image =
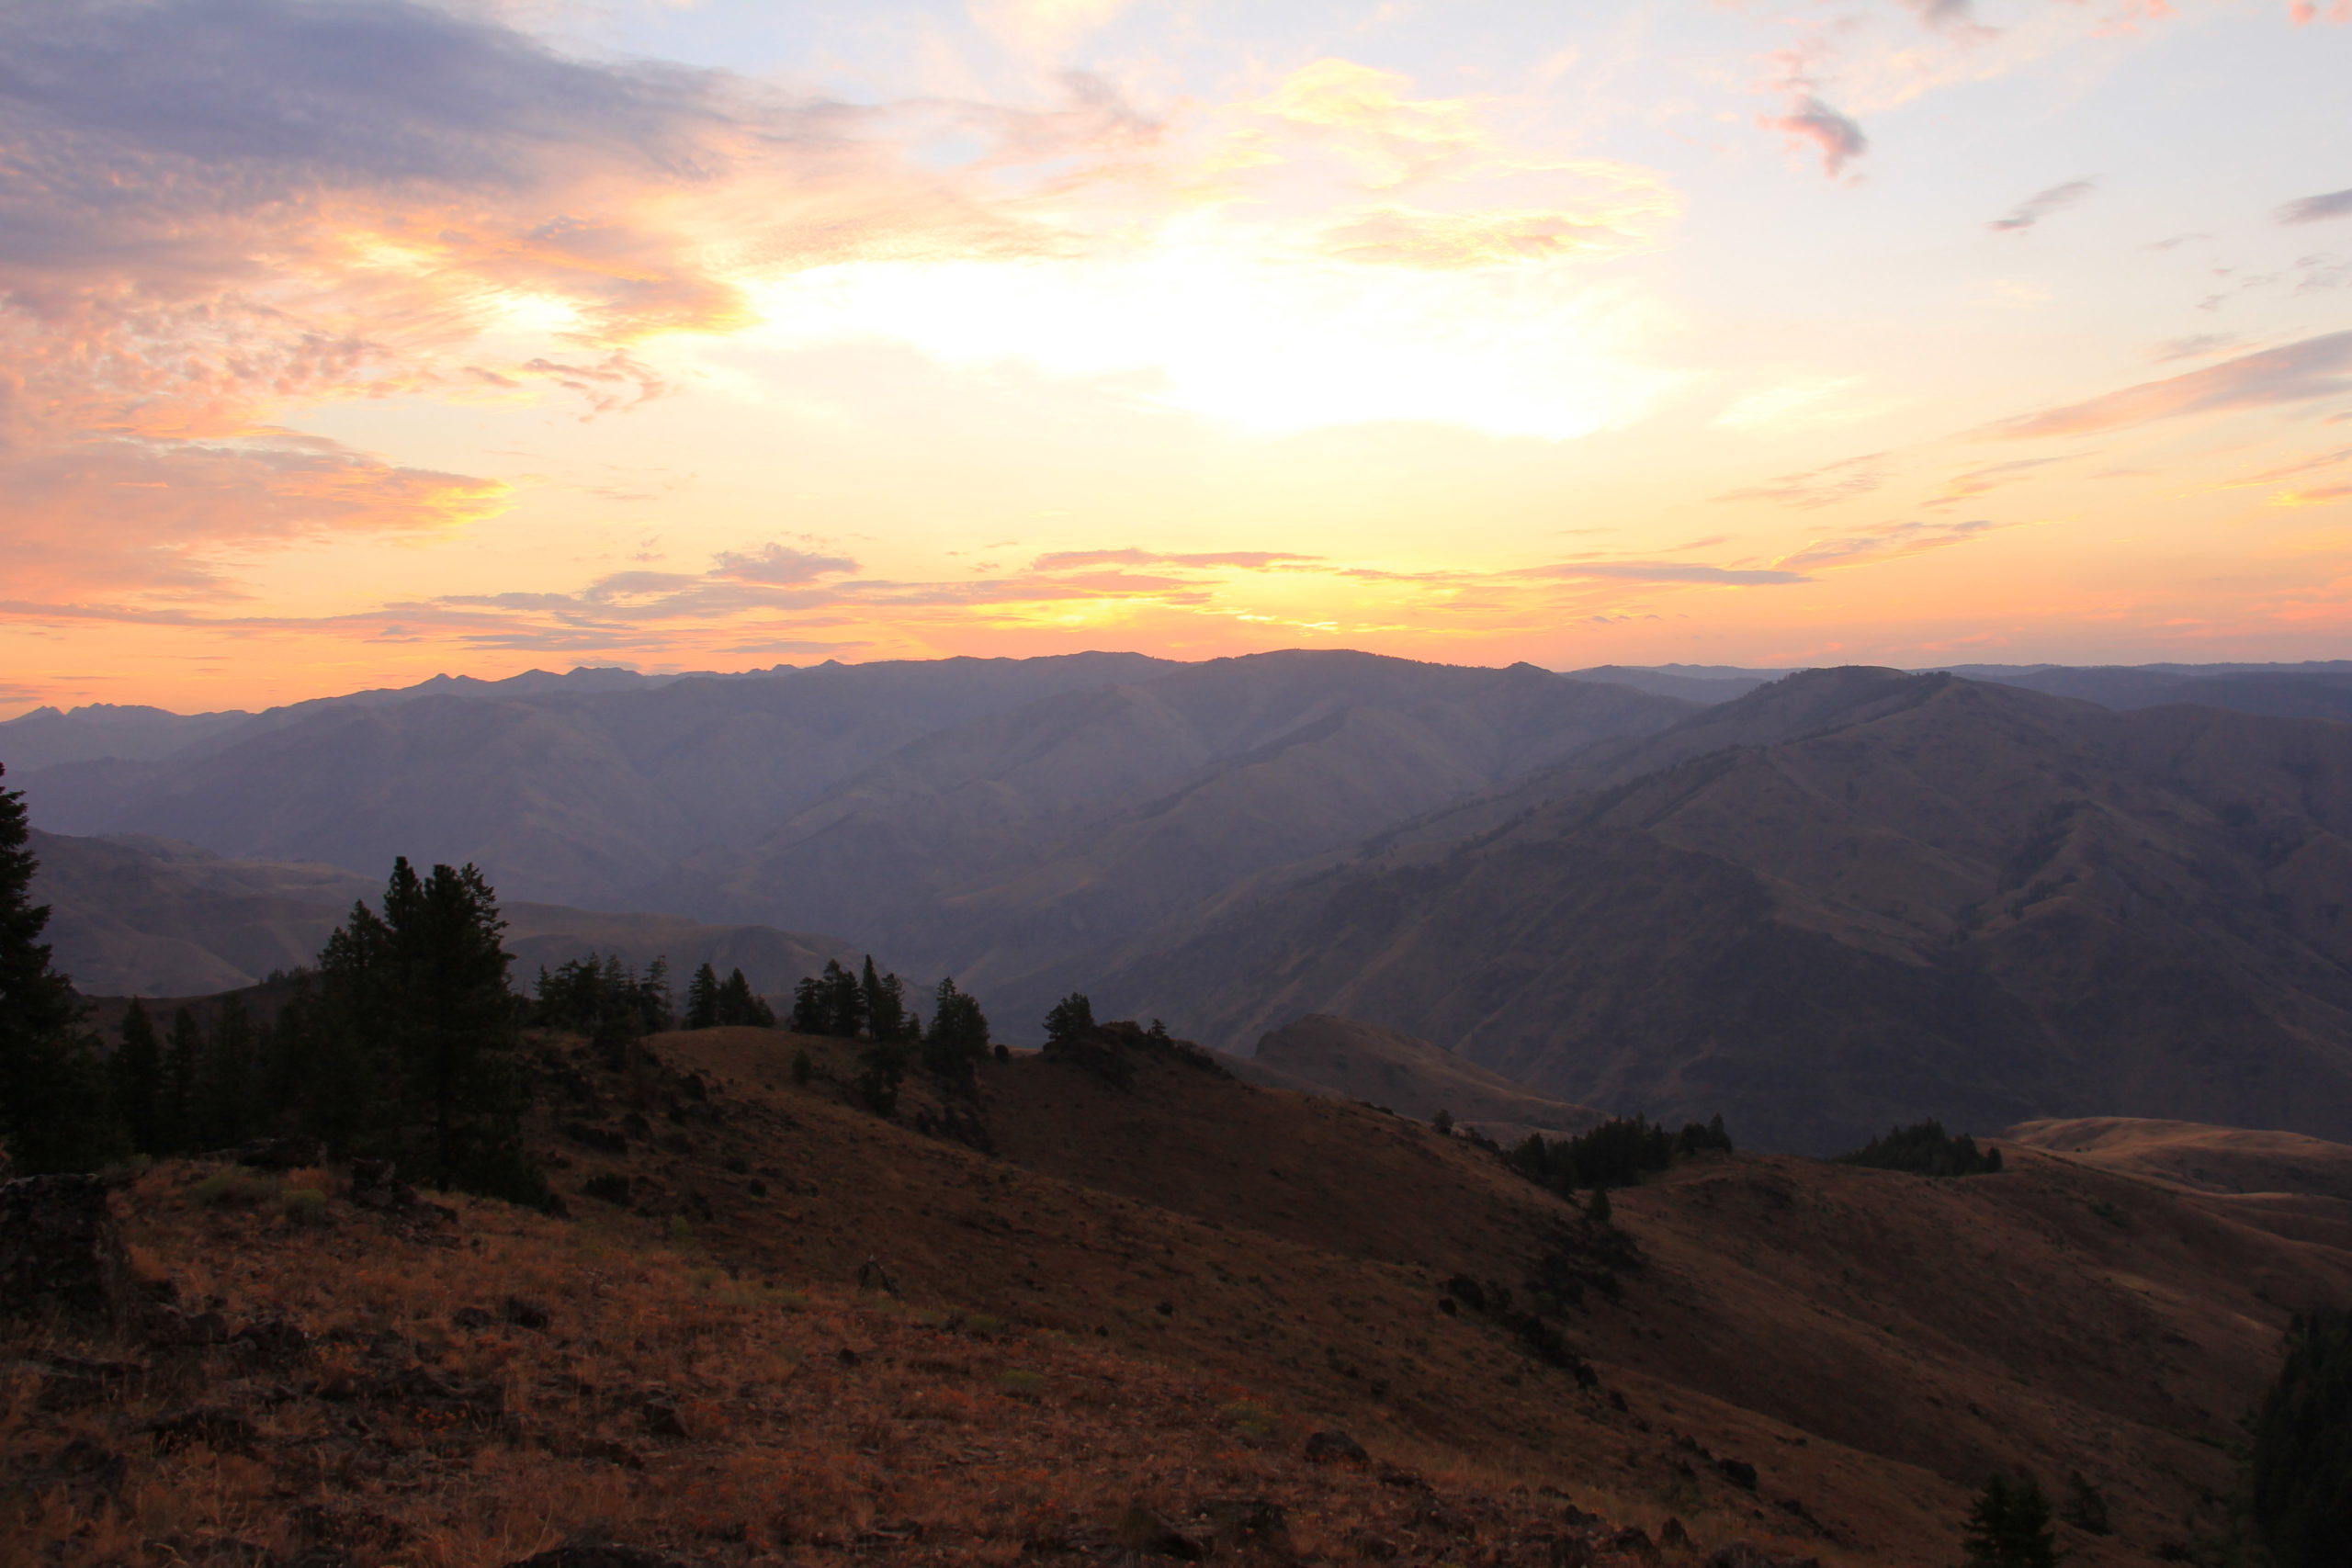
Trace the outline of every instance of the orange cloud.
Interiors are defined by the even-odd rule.
[[[169,597],[216,596],[228,591],[214,558],[225,547],[262,541],[281,543],[329,532],[399,533],[458,525],[490,515],[503,506],[507,488],[496,481],[393,466],[324,440],[284,438],[229,445],[104,440],[55,448],[0,463],[0,489],[9,496],[10,587],[15,597],[158,591]]]

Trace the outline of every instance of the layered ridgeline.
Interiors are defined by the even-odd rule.
[[[560,942],[690,964],[768,943],[773,965],[734,958],[772,996],[822,960],[875,951],[925,986],[950,973],[1023,1021],[1074,988],[1235,1053],[1307,1013],[1329,1012],[1423,1039],[1555,1099],[1683,1121],[1721,1110],[1766,1146],[1838,1148],[1923,1115],[1979,1128],[2039,1116],[2137,1113],[2352,1134],[2351,1024],[2343,948],[2342,726],[2324,716],[2352,689],[2341,669],[1988,670],[1990,680],[1829,670],[1755,684],[1765,671],[1462,670],[1354,654],[1293,652],[1184,665],[1125,655],[864,666],[658,682],[608,671],[364,694],[184,733],[111,711],[106,744],[180,747],[146,760],[57,761],[25,777],[39,823],[52,829],[171,835],[219,853],[314,867],[174,869],[148,883],[259,881],[234,922],[75,879],[67,863],[182,855],[147,841],[53,855],[41,889],[84,969],[131,980],[136,954],[215,959],[250,976],[300,920],[268,902],[325,864],[372,874],[394,851],[483,868],[508,898],[678,912],[638,942],[551,916]],[[35,740],[53,758],[99,742],[74,728],[83,712],[0,725],[0,748]],[[2031,684],[2095,692],[2115,709],[2034,692]]]
[[[1086,974],[1089,955],[1227,892],[1239,881],[1524,775],[1605,737],[1652,732],[1695,710],[1688,703],[1533,670],[1458,669],[1357,654],[1297,652],[1181,665],[1128,655],[826,667],[768,676],[628,684],[563,681],[375,694],[256,717],[248,731],[156,761],[80,761],[10,774],[23,783],[37,825],[56,834],[164,836],[242,861],[316,863],[372,875],[395,854],[483,867],[509,900],[679,912],[708,923],[846,933],[910,970],[997,984],[1026,975],[1036,1010]],[[51,856],[48,897],[74,907],[121,900],[81,897],[62,856]],[[0,727],[0,761],[16,740],[20,720]],[[55,754],[54,720],[29,732]]]
[[[180,841],[138,835],[85,838],[35,831],[28,841],[40,863],[31,895],[52,910],[47,934],[59,965],[86,996],[187,997],[254,986],[276,973],[308,965],[356,902],[380,891],[380,880],[330,864],[233,861]],[[741,968],[758,993],[778,996],[831,960],[854,960],[859,950],[841,938],[752,924],[717,924],[656,913],[618,913],[528,902],[504,903],[505,942],[526,975],[594,951],[639,968],[662,958],[682,975],[707,963],[722,973]]]
[[[1758,1142],[1827,1151],[1921,1113],[1980,1128],[2031,1117],[2123,1113],[2352,1134],[2352,727],[2177,705],[2123,712],[1954,677],[1848,668],[1789,677],[1645,740],[1605,744],[1504,795],[1441,815],[1318,874],[1142,942],[1096,990],[1119,1010],[1154,1012],[1210,1043],[1244,1042],[1306,1011],[1337,1012],[1435,1040],[1541,1090],[1675,1121],[1724,1106]]]

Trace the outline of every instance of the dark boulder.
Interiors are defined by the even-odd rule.
[[[62,1317],[90,1325],[117,1326],[132,1317],[135,1295],[119,1229],[107,1203],[107,1186],[96,1176],[51,1174],[0,1182],[0,1315],[28,1318]]]
[[[640,1548],[604,1544],[564,1545],[506,1564],[504,1568],[691,1568],[684,1560],[662,1552]]]
[[[1320,1430],[1310,1435],[1305,1446],[1304,1456],[1309,1462],[1364,1467],[1371,1463],[1371,1457],[1362,1445],[1349,1434],[1335,1430]]]
[[[1294,1553],[1283,1506],[1261,1497],[1233,1496],[1211,1499],[1203,1506],[1220,1552],[1228,1553],[1253,1547],[1286,1558]]]
[[[1183,1561],[1197,1561],[1207,1555],[1206,1542],[1170,1523],[1140,1499],[1132,1499],[1122,1512],[1114,1532],[1119,1544],[1131,1553],[1170,1557]]]
[[[413,1190],[399,1178],[392,1161],[379,1159],[359,1159],[352,1161],[347,1196],[356,1206],[381,1213],[398,1213],[414,1209],[419,1201]]]
[[[220,1406],[191,1406],[166,1413],[146,1423],[141,1429],[152,1436],[158,1450],[170,1452],[197,1444],[222,1452],[247,1454],[254,1452],[259,1434],[252,1420],[241,1414]]]

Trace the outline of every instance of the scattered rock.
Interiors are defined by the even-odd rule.
[[[1686,1528],[1678,1517],[1669,1517],[1661,1528],[1658,1539],[1662,1546],[1687,1547],[1692,1543]]]
[[[306,1547],[281,1562],[279,1568],[351,1568],[352,1560],[349,1551],[343,1547],[321,1544]]]
[[[632,1471],[643,1471],[646,1467],[645,1458],[623,1443],[609,1438],[590,1438],[582,1443],[578,1450],[582,1457],[604,1460]]]
[[[530,1300],[510,1296],[503,1303],[503,1316],[508,1323],[531,1331],[545,1331],[551,1326],[552,1314],[547,1306]]]
[[[1706,1559],[1707,1568],[1822,1568],[1817,1558],[1777,1557],[1746,1540],[1732,1542],[1717,1549]]]
[[[854,1368],[859,1365],[862,1359],[857,1351],[848,1347],[842,1347],[837,1350],[836,1355],[840,1364],[846,1368]]]
[[[628,1147],[628,1138],[620,1132],[569,1121],[559,1125],[560,1134],[583,1147],[616,1156],[626,1155]]]
[[[392,1161],[379,1159],[354,1159],[346,1196],[356,1206],[381,1213],[401,1213],[415,1209],[419,1201],[413,1190],[399,1178]]]
[[[88,1324],[113,1326],[131,1317],[135,1294],[118,1226],[107,1205],[107,1186],[96,1176],[51,1175],[0,1181],[0,1316],[40,1318],[60,1316]]]
[[[591,1178],[582,1188],[584,1196],[624,1208],[630,1206],[632,1200],[632,1186],[629,1177],[616,1173],[605,1173]]]
[[[1419,1473],[1397,1466],[1384,1464],[1379,1469],[1375,1479],[1383,1485],[1406,1490],[1426,1490],[1428,1483]]]
[[[191,1406],[166,1413],[146,1423],[141,1429],[152,1436],[158,1450],[171,1452],[198,1443],[220,1452],[252,1454],[260,1435],[251,1420],[240,1413],[219,1406]]]
[[[300,1505],[293,1510],[292,1522],[305,1542],[333,1547],[399,1547],[413,1538],[414,1531],[403,1523],[374,1510],[320,1502]]]
[[[100,1495],[110,1495],[119,1490],[128,1472],[127,1458],[86,1438],[76,1438],[49,1457],[45,1463],[27,1472],[19,1472],[16,1479],[26,1489],[37,1492],[57,1487],[81,1487]]]
[[[239,1330],[231,1341],[254,1359],[274,1367],[292,1367],[309,1356],[311,1337],[297,1324],[279,1316],[259,1319]]]
[[[1370,1466],[1372,1457],[1351,1435],[1335,1429],[1314,1432],[1306,1440],[1304,1454],[1308,1462],[1322,1464],[1338,1464],[1360,1467]]]
[[[1582,1536],[1564,1536],[1555,1538],[1549,1543],[1548,1568],[1590,1568],[1593,1562],[1593,1550],[1589,1540]]]
[[[498,1315],[484,1308],[469,1306],[459,1309],[451,1314],[451,1323],[455,1327],[470,1332],[478,1332],[490,1328],[500,1321]]]
[[[180,1350],[197,1349],[227,1344],[230,1337],[225,1319],[213,1311],[191,1312],[166,1304],[150,1306],[144,1317],[142,1337],[147,1344],[162,1348]]]
[[[1359,1556],[1376,1561],[1389,1561],[1398,1556],[1398,1547],[1395,1542],[1365,1527],[1359,1527],[1350,1531],[1345,1539],[1350,1546]]]
[[[1604,1543],[1610,1549],[1621,1554],[1637,1557],[1647,1562],[1657,1562],[1661,1556],[1660,1548],[1638,1527],[1627,1526],[1608,1538]]]
[[[1734,1459],[1724,1458],[1715,1460],[1716,1469],[1731,1484],[1753,1493],[1758,1486],[1758,1471],[1752,1463]]]
[[[658,1551],[639,1548],[605,1544],[564,1545],[505,1564],[503,1568],[691,1568],[684,1561]]]
[[[666,1438],[686,1439],[690,1435],[676,1402],[669,1396],[658,1394],[647,1398],[641,1407],[641,1413],[648,1431],[654,1436]]]
[[[325,1147],[317,1137],[295,1135],[291,1136],[265,1138],[247,1143],[235,1151],[235,1163],[250,1168],[278,1172],[321,1168],[325,1164]]]
[[[1220,1551],[1230,1551],[1254,1546],[1285,1558],[1293,1553],[1286,1513],[1281,1505],[1261,1497],[1227,1497],[1209,1500],[1203,1507]]]
[[[1114,1535],[1121,1546],[1132,1553],[1171,1557],[1185,1561],[1197,1561],[1206,1555],[1205,1544],[1195,1537],[1178,1529],[1139,1499],[1131,1499],[1124,1509],[1114,1528]]]

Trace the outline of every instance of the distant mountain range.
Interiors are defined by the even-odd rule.
[[[1724,1110],[1743,1135],[1774,1147],[1829,1148],[1922,1113],[1984,1130],[2035,1116],[2137,1114],[2352,1135],[2351,665],[1770,671],[1686,666],[1579,671],[1445,667],[1348,652],[1295,651],[1190,664],[1116,653],[652,678],[599,670],[368,693],[251,716],[85,708],[0,723],[0,756],[49,832],[44,890],[85,989],[195,990],[296,961],[398,854],[484,866],[526,944],[666,952],[674,969],[728,952],[772,992],[833,953],[867,952],[922,984],[952,972],[1015,1042],[1061,991],[1089,989],[1102,1016],[1163,1017],[1180,1032],[1238,1053],[1310,1012],[1418,1036],[1561,1101],[1690,1120]]]
[[[28,846],[39,861],[32,896],[52,908],[48,937],[56,964],[88,996],[193,997],[251,987],[276,972],[309,964],[356,900],[377,900],[384,881],[329,865],[231,861],[186,843],[147,837],[75,838],[34,830]],[[839,939],[755,925],[707,925],[673,915],[610,913],[508,900],[502,905],[517,983],[527,987],[537,970],[599,952],[639,968],[664,957],[680,989],[695,965],[708,962],[722,975],[741,966],[755,990],[780,997],[831,958],[854,963],[860,953]]]
[[[2039,1115],[2173,1116],[2341,1136],[2352,1115],[2352,726],[2178,705],[2123,712],[1957,677],[1846,668],[1790,677],[1643,740],[1600,746],[1504,794],[1442,814],[1342,863],[1141,942],[1096,983],[1098,1002],[1149,1014],[1211,1043],[1247,1039],[1307,1011],[1340,1013],[1425,1037],[1559,1098],[1682,1119],[1733,1106],[1747,1134],[1775,1146],[1827,1151],[1921,1113],[1985,1129]]]

